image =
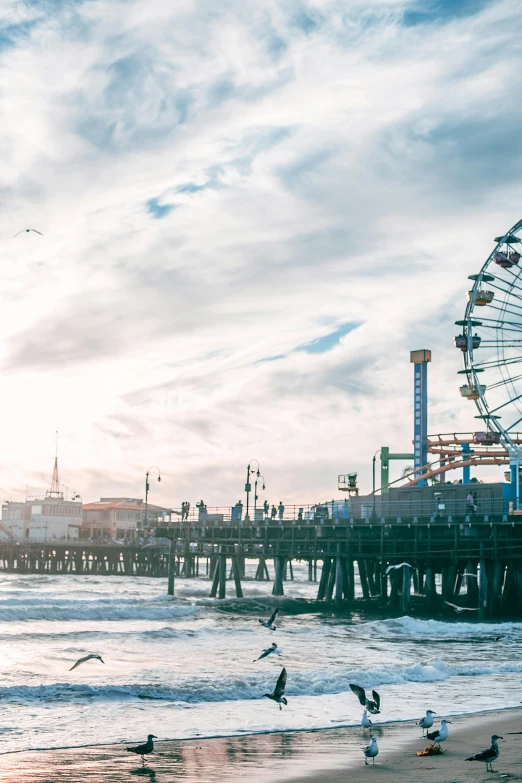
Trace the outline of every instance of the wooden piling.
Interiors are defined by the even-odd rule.
[[[321,570],[321,574],[319,584],[317,599],[320,600],[324,600],[328,583],[330,570],[331,566],[331,558],[325,557],[323,560],[323,565]]]
[[[168,595],[173,596],[174,594],[174,584],[175,562],[174,554],[175,554],[174,544],[174,540],[171,538],[169,549],[168,579]]]
[[[283,578],[285,563],[285,558],[280,556],[274,556],[274,565],[275,575],[272,593],[275,596],[284,596]]]
[[[236,595],[239,598],[243,598],[243,593],[241,583],[241,569],[240,564],[238,561],[238,556],[234,555],[232,558],[232,568],[234,576]]]

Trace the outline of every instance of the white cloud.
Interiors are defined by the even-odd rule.
[[[464,310],[468,274],[476,272],[491,248],[491,238],[519,218],[521,153],[518,133],[522,14],[513,2],[495,2],[469,17],[407,27],[401,16],[413,3],[283,2],[183,2],[97,2],[52,4],[37,15],[33,4],[5,3],[0,10],[0,75],[1,151],[0,230],[2,249],[2,439],[4,447],[4,493],[14,495],[26,484],[41,484],[50,470],[54,429],[62,433],[62,471],[70,486],[89,499],[104,493],[140,494],[148,464],[159,464],[166,476],[156,497],[170,504],[203,495],[208,504],[227,504],[241,494],[245,464],[254,456],[261,462],[270,499],[307,502],[336,495],[336,474],[356,468],[369,488],[372,453],[383,444],[406,451],[412,436],[410,348],[433,348],[431,431],[472,430],[474,409],[458,397],[460,358],[452,346],[453,322]],[[350,321],[363,323],[326,354],[292,351]],[[154,199],[173,210],[156,220],[145,206]],[[12,236],[25,227],[35,227],[45,234]]]

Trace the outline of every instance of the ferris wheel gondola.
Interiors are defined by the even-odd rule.
[[[462,396],[475,402],[478,410],[477,418],[483,420],[485,427],[485,440],[500,443],[507,449],[512,465],[522,463],[522,451],[514,436],[516,429],[522,422],[522,262],[522,219],[506,233],[495,238],[495,245],[478,274],[469,275],[472,283],[464,318],[456,323],[462,330],[455,338],[455,345],[463,353],[464,369],[459,372],[466,376],[466,383],[460,389]]]

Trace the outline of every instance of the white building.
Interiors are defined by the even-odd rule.
[[[82,503],[78,496],[71,500],[66,500],[59,488],[57,459],[56,457],[50,491],[41,499],[27,499],[23,502],[8,502],[2,505],[2,526],[7,535],[21,541],[44,543],[63,541],[78,540],[82,520]]]

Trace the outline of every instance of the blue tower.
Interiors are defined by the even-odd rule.
[[[431,350],[423,349],[410,352],[410,360],[414,365],[414,470],[418,471],[427,464],[428,458],[427,401],[428,403],[427,385],[427,365],[431,360]],[[426,485],[427,481],[423,479],[417,483],[420,485]]]

